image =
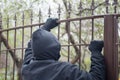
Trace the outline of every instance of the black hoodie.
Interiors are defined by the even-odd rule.
[[[59,51],[60,53],[60,44],[58,40],[56,38],[52,33],[42,29],[39,29],[33,33],[32,40],[32,44],[33,54],[34,52],[33,56],[38,59],[43,60],[58,60],[60,56]]]
[[[28,44],[28,48],[25,51],[25,56],[24,61],[22,67],[22,74],[23,80],[105,80],[105,71],[104,60],[102,55],[101,52],[97,51],[93,51],[92,53],[91,60],[91,68],[89,72],[84,71],[79,69],[78,66],[65,62],[60,62],[56,60],[58,60],[60,56],[59,51],[60,53],[60,44],[58,40],[57,40],[53,34],[47,31],[42,29],[39,29],[33,33],[32,38],[32,42],[31,40]],[[32,45],[32,50],[31,47],[31,43]]]

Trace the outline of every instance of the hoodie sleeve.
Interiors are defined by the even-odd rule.
[[[25,56],[24,57],[23,64],[29,64],[30,61],[33,57],[31,46],[31,40],[30,42],[29,40],[28,45],[25,51]]]
[[[66,72],[65,77],[66,75],[66,80],[105,80],[105,67],[103,55],[99,52],[92,52],[91,61],[91,67],[89,72],[83,70],[79,70],[79,68],[78,67],[73,65],[68,67],[66,71],[69,71],[67,72]]]
[[[92,63],[91,64],[91,68],[89,74],[91,74],[91,75],[93,79],[94,80],[105,80],[105,67],[104,58],[102,54],[100,53],[102,52],[97,51],[96,52],[92,52],[92,56],[91,59]]]
[[[48,18],[44,25],[43,24],[42,29],[46,30],[50,32],[51,30],[52,29],[59,25],[61,23],[56,22],[59,20],[56,18]]]

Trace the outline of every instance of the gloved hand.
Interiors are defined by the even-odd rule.
[[[93,42],[92,40],[89,46],[89,50],[92,52],[97,51],[101,52],[103,47],[104,47],[104,42],[102,41],[93,40]]]
[[[42,27],[42,29],[46,29],[45,30],[49,31],[53,28],[59,25],[58,21],[57,23],[58,19],[56,18],[49,18],[49,20],[48,18],[46,22]]]

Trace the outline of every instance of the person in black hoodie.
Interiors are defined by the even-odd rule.
[[[58,19],[53,19],[51,18],[46,21],[46,22],[43,26],[43,27],[35,31],[32,35],[32,38],[29,43],[28,41],[28,46],[26,50],[25,49],[25,54],[23,63],[22,68],[22,76],[23,80],[105,80],[105,69],[104,58],[102,54],[101,53],[102,49],[104,45],[103,41],[91,41],[90,46],[89,44],[89,49],[91,52],[91,67],[89,72],[79,69],[79,67],[73,64],[66,62],[59,62],[61,45],[60,44],[56,37],[50,32],[51,29],[59,25],[57,22]]]

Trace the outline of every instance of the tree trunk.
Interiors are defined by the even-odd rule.
[[[17,68],[17,70],[18,80],[22,80],[21,73],[21,71],[22,59],[19,59],[12,50],[12,49],[7,40],[3,34],[0,35],[1,36],[0,41],[4,43],[5,46],[9,52],[13,60],[14,61]]]

